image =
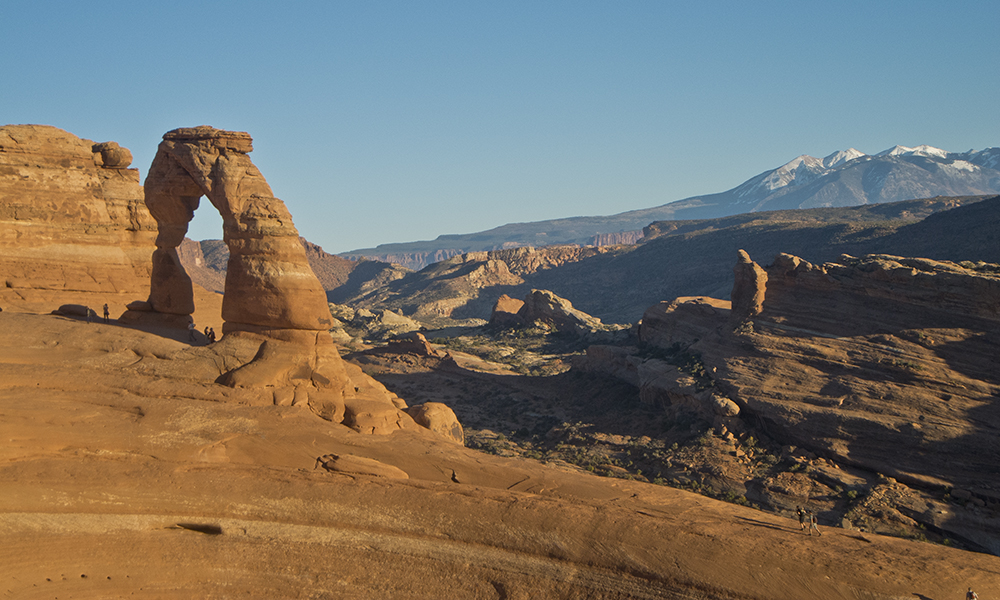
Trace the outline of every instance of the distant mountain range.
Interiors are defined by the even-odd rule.
[[[727,299],[733,286],[733,265],[741,248],[764,267],[783,251],[817,264],[837,259],[844,253],[854,256],[876,253],[954,261],[969,261],[969,267],[996,273],[996,266],[974,263],[1000,263],[1000,196],[941,197],[850,207],[836,207],[753,212],[712,219],[659,221],[647,226],[642,244],[602,248],[549,247],[532,250],[524,248],[470,253],[431,265],[419,272],[397,273],[391,280],[382,274],[380,281],[360,282],[370,274],[359,271],[362,265],[376,267],[385,263],[362,261],[351,278],[357,279],[327,293],[332,302],[373,309],[391,309],[435,327],[448,326],[448,320],[487,319],[500,294],[522,299],[532,289],[547,289],[572,302],[574,307],[610,323],[635,323],[652,304],[682,296],[708,296]]]
[[[821,158],[803,155],[777,168],[760,174],[728,191],[689,198],[652,208],[630,211],[608,216],[579,217],[524,223],[515,223],[476,233],[457,235],[443,235],[432,241],[384,244],[374,248],[351,251],[340,255],[352,259],[365,257],[399,264],[414,269],[467,252],[526,246],[544,246],[557,244],[610,245],[635,243],[642,235],[642,229],[654,221],[719,218],[744,213],[774,210],[856,206],[938,196],[986,195],[1000,193],[1000,147],[956,153],[924,145],[914,147],[897,146],[871,156],[852,148]]]

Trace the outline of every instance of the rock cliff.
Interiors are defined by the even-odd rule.
[[[49,125],[5,125],[0,130],[0,306],[35,312],[47,312],[66,302],[98,307],[107,302],[116,314],[129,302],[147,291],[156,225],[145,206],[137,169],[129,168],[132,153],[113,142],[96,144]]]

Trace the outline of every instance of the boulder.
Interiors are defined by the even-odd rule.
[[[65,316],[90,317],[96,316],[96,312],[86,306],[77,304],[63,304],[52,313]]]
[[[454,412],[446,404],[435,402],[428,402],[423,404],[413,406],[406,410],[417,424],[430,430],[455,443],[464,444],[464,431]]]
[[[740,408],[733,400],[714,392],[710,391],[702,396],[702,406],[705,412],[720,417],[736,417],[740,412]]]

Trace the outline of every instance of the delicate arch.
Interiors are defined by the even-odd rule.
[[[290,214],[282,201],[274,197],[269,185],[247,155],[252,149],[252,139],[247,133],[227,131],[202,126],[172,130],[164,135],[144,184],[146,203],[158,226],[149,300],[154,312],[188,316],[194,312],[192,285],[178,258],[177,251],[202,196],[206,196],[223,217],[223,238],[230,252],[222,312],[224,332],[247,331],[280,336],[280,330],[327,331],[331,323],[325,292],[310,267]]]

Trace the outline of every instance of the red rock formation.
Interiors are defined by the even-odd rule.
[[[177,249],[179,259],[186,272],[194,283],[212,291],[222,294],[225,290],[225,271],[219,271],[210,267],[203,251],[202,245],[198,242],[185,238]]]
[[[738,260],[733,269],[734,277],[734,283],[731,294],[731,320],[734,325],[738,325],[760,314],[763,308],[768,277],[766,272],[750,258],[746,251],[740,249],[738,253]]]
[[[929,490],[908,515],[982,548],[1000,552],[1000,523],[972,514],[928,508],[939,490],[962,488],[983,503],[1000,501],[1000,491],[991,483],[998,480],[1000,415],[995,408],[1000,384],[996,363],[1000,310],[1000,281],[994,265],[957,263],[886,255],[844,256],[838,261],[818,265],[781,253],[767,270],[767,289],[761,312],[750,327],[733,330],[725,303],[707,298],[658,304],[645,312],[640,329],[640,341],[667,350],[679,348],[695,359],[713,395],[732,400],[742,413],[762,423],[771,437],[841,464],[891,476],[914,489]],[[719,415],[728,414],[725,401],[713,409]]]
[[[247,133],[223,131],[204,126],[177,129],[165,134],[145,182],[146,203],[158,226],[149,303],[157,313],[189,315],[193,310],[189,279],[180,263],[177,251],[202,194],[207,197],[223,217],[223,237],[230,251],[223,310],[224,332],[248,331],[288,337],[288,332],[325,332],[332,323],[323,288],[309,267],[303,248],[284,203],[275,197],[264,178],[248,157],[253,142]]]
[[[524,305],[524,302],[504,294],[499,297],[492,310],[489,324],[491,327],[504,328],[515,327],[524,325],[524,320],[519,317],[518,313]]]
[[[131,153],[114,142],[96,144],[49,125],[9,125],[0,127],[0,303],[23,310],[47,312],[64,303],[84,304],[96,309],[108,302],[115,313],[149,287],[150,261],[156,227],[144,204],[138,170],[129,168]]]
[[[175,129],[164,135],[145,183],[146,203],[158,226],[148,304],[154,313],[175,319],[189,315],[194,309],[191,282],[180,261],[178,250],[203,194],[223,216],[223,238],[229,250],[222,314],[224,337],[217,351],[235,358],[254,350],[251,360],[237,360],[238,366],[218,377],[217,382],[233,387],[262,389],[277,404],[306,404],[320,417],[368,433],[383,434],[416,425],[403,410],[407,404],[356,368],[342,360],[328,332],[333,322],[323,289],[308,263],[305,251],[285,204],[274,196],[266,181],[247,155],[253,149],[249,134],[204,127]]]
[[[535,323],[551,325],[557,328],[576,329],[585,329],[598,328],[602,326],[600,320],[574,308],[571,302],[547,290],[532,290],[526,297],[523,305],[516,315],[528,323]]]

